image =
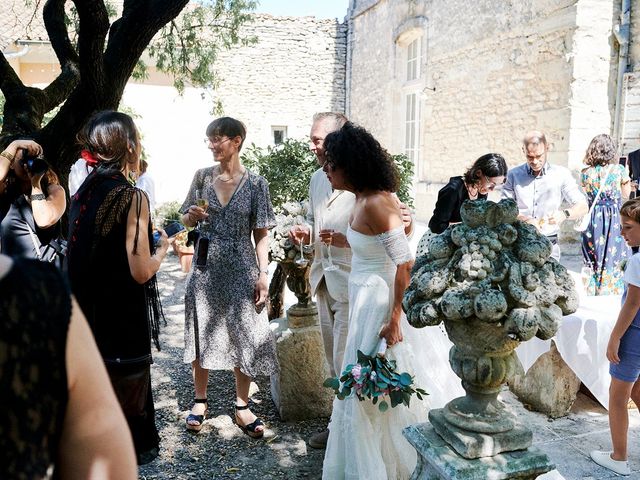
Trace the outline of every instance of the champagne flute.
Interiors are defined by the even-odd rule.
[[[209,206],[209,202],[207,198],[204,198],[201,194],[201,190],[196,190],[196,205],[201,208],[206,212]],[[199,223],[204,226],[208,224],[208,223],[205,218],[199,222]]]
[[[584,290],[586,291],[588,287],[593,276],[593,269],[589,266],[584,265],[581,269],[581,277],[583,285]]]
[[[339,267],[333,263],[332,258],[331,250],[332,236],[335,230],[331,229],[322,228],[320,232],[320,238],[324,244],[326,239],[327,241],[326,245],[327,249],[327,259],[323,258],[322,261],[323,271],[336,271]]]
[[[299,257],[294,260],[295,264],[301,267],[303,267],[307,266],[309,262],[308,261],[304,256],[304,246],[305,248],[304,239],[305,233],[303,232],[298,232],[298,237],[300,241],[299,243],[300,253]]]

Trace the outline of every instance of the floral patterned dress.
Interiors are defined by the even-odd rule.
[[[602,185],[604,189],[592,211],[590,224],[582,234],[582,251],[586,266],[591,267],[593,272],[586,286],[586,292],[590,295],[618,295],[622,294],[624,287],[621,262],[631,256],[631,252],[621,236],[621,228],[619,212],[622,203],[621,184],[629,181],[629,176],[624,166],[620,165],[590,167],[582,171],[581,178],[581,184],[588,198],[590,207]]]
[[[198,358],[201,368],[217,370],[231,369],[237,367],[247,376],[268,375],[278,372],[278,365],[274,338],[270,329],[266,311],[256,312],[253,298],[255,285],[259,275],[256,254],[251,238],[253,228],[273,228],[276,222],[269,195],[268,184],[263,177],[248,171],[226,206],[221,205],[213,187],[213,166],[196,172],[189,192],[181,208],[184,213],[195,203],[196,191],[209,200],[209,218],[207,224],[201,225],[200,230],[210,241],[207,258],[206,267],[200,269],[193,264],[187,280],[185,302],[185,341],[184,362],[189,363]]]

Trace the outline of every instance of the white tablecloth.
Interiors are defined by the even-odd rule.
[[[574,314],[564,317],[557,334],[553,338],[563,359],[581,381],[604,407],[608,409],[609,396],[608,391],[610,382],[609,363],[606,357],[606,349],[610,334],[617,319],[621,303],[621,296],[588,296],[581,293],[579,308]],[[520,345],[516,350],[518,356],[526,372],[535,362],[540,355],[548,351],[550,347],[550,340],[544,341],[535,338]],[[577,288],[581,288],[580,277],[572,272]]]

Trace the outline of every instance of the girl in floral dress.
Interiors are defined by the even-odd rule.
[[[590,224],[582,234],[582,249],[585,265],[591,268],[592,273],[586,286],[586,293],[590,295],[621,295],[624,287],[621,262],[630,256],[630,250],[622,239],[619,215],[622,199],[628,198],[630,191],[630,179],[625,167],[616,163],[616,145],[609,135],[602,134],[593,138],[586,152],[585,163],[588,167],[582,170],[581,183],[591,206],[600,189],[603,189],[592,210]]]

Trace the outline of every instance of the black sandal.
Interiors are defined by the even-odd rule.
[[[260,426],[265,427],[263,422],[259,417],[253,422],[247,425],[243,426],[239,421],[237,413],[238,410],[245,410],[249,408],[249,405],[241,406],[235,405],[235,422],[238,427],[246,434],[253,438],[258,439],[262,438],[264,434],[264,428],[261,430],[255,430]]]
[[[186,419],[186,428],[191,431],[198,432],[201,430],[204,421],[206,417],[207,407],[208,409],[208,403],[206,398],[202,399],[195,398],[194,401],[195,404],[201,403],[205,404],[205,412],[201,415],[196,415],[192,413],[189,414]],[[192,424],[188,422],[199,422],[196,424]]]

